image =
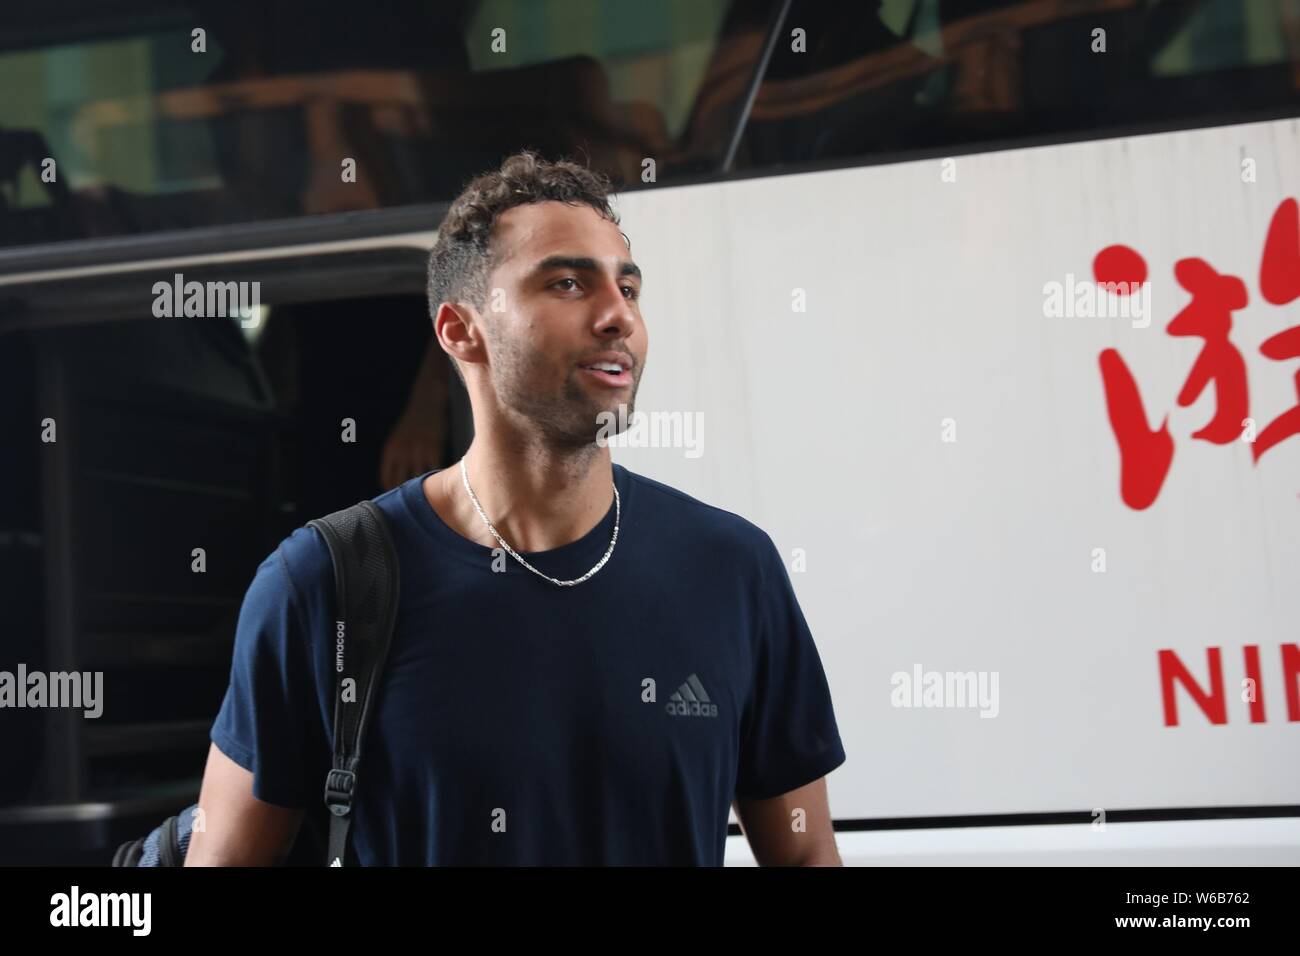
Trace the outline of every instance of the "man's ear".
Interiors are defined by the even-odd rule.
[[[455,303],[443,301],[439,306],[434,318],[434,333],[444,351],[454,358],[468,364],[481,363],[486,357],[482,318],[473,305],[459,302]]]

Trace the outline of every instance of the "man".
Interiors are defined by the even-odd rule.
[[[748,521],[613,464],[599,430],[621,403],[632,407],[646,360],[647,334],[638,303],[643,280],[607,201],[608,182],[584,168],[522,153],[471,183],[450,208],[431,256],[429,283],[434,332],[471,396],[476,436],[459,464],[419,476],[375,498],[393,529],[402,572],[396,630],[356,786],[352,843],[358,864],[493,865],[721,865],[732,804],[760,865],[839,865],[823,777],[845,760],[823,670],[780,554],[768,535]],[[283,857],[306,807],[320,803],[331,750],[333,681],[332,576],[328,552],[315,530],[303,527],[289,536],[259,568],[240,613],[230,689],[210,735],[213,742],[200,799],[207,829],[194,835],[187,864],[271,863]]]

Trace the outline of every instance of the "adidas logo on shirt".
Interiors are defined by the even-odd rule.
[[[697,675],[693,672],[686,680],[670,697],[666,707],[667,711],[670,715],[687,716],[716,717],[718,712],[718,706],[712,703]]]

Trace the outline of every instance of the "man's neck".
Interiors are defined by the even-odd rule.
[[[481,508],[505,541],[517,552],[539,552],[561,547],[585,536],[602,521],[614,503],[610,450],[594,445],[565,454],[541,445],[526,446],[498,441],[480,433],[464,456],[470,484]],[[500,547],[465,491],[459,460],[425,480],[425,495],[444,522],[464,537],[490,548]]]

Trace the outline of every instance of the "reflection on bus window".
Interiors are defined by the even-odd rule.
[[[739,169],[881,157],[903,152],[1047,136],[1096,137],[1108,129],[1169,123],[1217,121],[1300,107],[1300,7],[1291,0],[1025,0],[881,0],[853,5],[794,0],[751,114],[736,164]]]
[[[527,145],[547,155],[578,156],[622,182],[641,183],[647,158],[655,159],[654,182],[682,170],[714,167],[739,112],[744,82],[726,85],[726,108],[697,109],[700,91],[724,61],[742,82],[756,70],[769,3],[740,0],[675,0],[646,4],[566,0],[439,0],[419,3],[335,5],[288,0],[246,6],[213,0],[117,4],[110,20],[89,0],[71,4],[55,23],[40,6],[12,6],[0,41],[0,246],[143,233],[435,202],[451,198],[468,178]]]

